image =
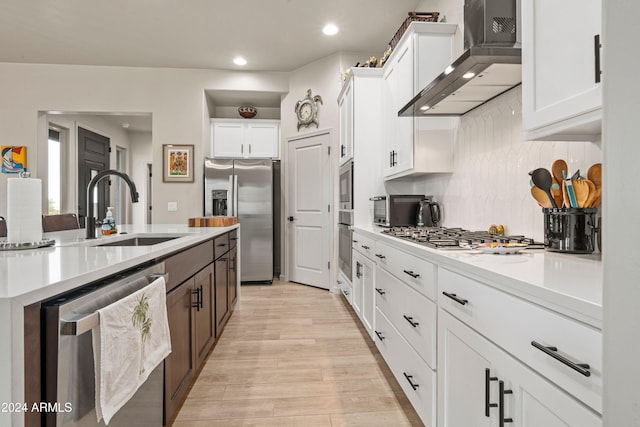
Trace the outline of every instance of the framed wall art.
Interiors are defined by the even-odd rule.
[[[194,182],[194,166],[193,157],[194,145],[186,145],[164,144],[163,147],[163,182]]]
[[[26,154],[27,146],[1,146],[2,163],[2,167],[1,169],[2,173],[16,174],[25,170],[27,166],[27,159]]]

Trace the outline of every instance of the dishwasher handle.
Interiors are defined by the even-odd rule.
[[[67,320],[63,319],[60,319],[60,335],[65,335],[78,336],[83,334],[98,326],[99,324],[99,314],[97,311],[89,314],[81,315],[76,318]],[[149,284],[162,277],[168,282],[168,273],[160,273],[158,274],[151,274],[147,276]]]

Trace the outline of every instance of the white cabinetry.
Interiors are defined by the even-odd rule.
[[[375,277],[375,263],[372,258],[375,241],[359,233],[354,233],[353,240],[353,265],[352,270],[353,274],[352,289],[353,292],[351,302],[352,306],[359,317],[363,325],[373,340],[374,326],[374,290],[376,278]]]
[[[354,225],[370,225],[373,221],[370,209],[369,198],[375,195],[384,194],[381,171],[382,135],[382,125],[381,121],[382,113],[382,68],[352,68],[350,73],[338,97],[338,103],[340,114],[340,141],[339,156],[341,165],[350,160],[354,160],[353,176],[354,192],[353,198],[354,204]]]
[[[452,62],[454,53],[453,38],[457,25],[437,23],[421,23],[413,22],[383,67],[382,109],[383,139],[383,174],[386,179],[415,174],[438,172],[451,172],[453,165],[453,144],[457,118],[426,118],[398,117],[398,111]],[[437,132],[431,133],[431,128]]]
[[[598,415],[602,410],[602,363],[600,351],[602,340],[600,331],[536,305],[446,269],[440,269],[438,280],[439,299],[438,324],[438,427],[479,426],[499,426],[501,420],[515,426],[599,426],[603,423]],[[460,408],[476,408],[461,412]]]
[[[561,2],[550,0],[522,0],[523,129],[525,140],[592,140],[600,138],[602,111],[602,85],[599,70],[599,56],[602,52],[596,41],[602,30],[602,0],[569,0]]]
[[[477,333],[440,308],[438,323],[438,355],[440,364],[438,380],[438,427],[467,427],[502,426],[506,425],[520,427],[534,426],[555,427],[567,426],[598,427],[602,425],[600,417],[583,405]]]
[[[424,260],[390,246],[380,241],[375,241],[374,255],[376,260],[375,301],[375,341],[385,360],[418,414],[425,425],[434,426],[436,418],[436,304],[431,298],[435,297],[436,285],[435,278],[436,266]]]
[[[275,120],[253,120],[249,121],[241,119],[211,119],[211,152],[214,158],[278,158],[279,139],[279,121]]]

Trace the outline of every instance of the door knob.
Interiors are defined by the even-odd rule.
[[[295,218],[292,216],[290,216],[286,219],[289,219],[287,220],[291,222],[295,221]]]

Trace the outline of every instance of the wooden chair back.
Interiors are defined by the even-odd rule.
[[[67,230],[78,229],[80,228],[77,216],[75,213],[64,213],[66,214],[52,215],[42,215],[42,222],[43,232],[50,232]]]

